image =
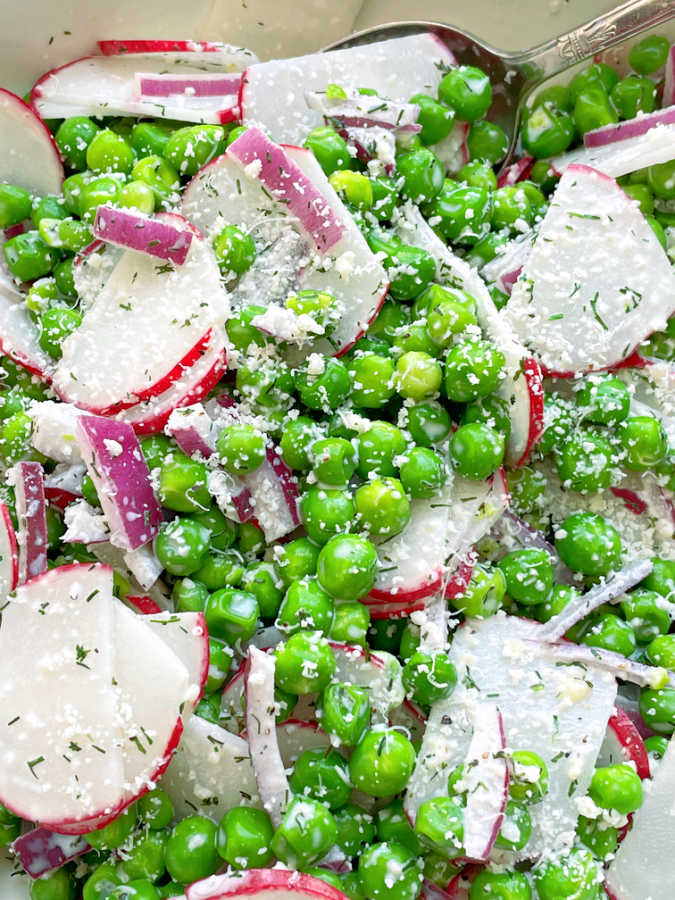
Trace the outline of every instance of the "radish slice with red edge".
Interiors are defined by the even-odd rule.
[[[7,594],[15,589],[19,580],[19,557],[17,539],[9,510],[4,502],[0,501],[0,602],[4,602]]]
[[[255,124],[266,129],[280,141],[300,145],[312,129],[324,124],[322,113],[307,107],[304,92],[325,91],[328,84],[338,84],[344,89],[363,87],[374,89],[383,96],[407,102],[412,95],[422,92],[435,95],[443,75],[454,64],[455,59],[444,43],[431,33],[422,33],[361,46],[287,59],[272,60],[250,66],[245,71],[240,100],[243,125]]]
[[[528,178],[535,161],[533,157],[525,155],[507,167],[498,178],[498,187],[512,186],[523,180]]]
[[[277,739],[276,728],[274,687],[275,659],[256,648],[249,648],[245,678],[246,720],[248,745],[259,794],[275,828],[279,827],[286,806],[291,796],[291,790],[282,760]]]
[[[25,304],[25,296],[16,288],[2,256],[0,260],[0,350],[15,362],[45,382],[50,383],[55,366],[54,361],[39,345],[39,330],[33,321]]]
[[[111,531],[111,542],[127,550],[135,550],[155,537],[163,520],[161,509],[153,491],[148,467],[133,429],[130,425],[101,417],[83,415],[78,420],[76,436],[86,463],[88,473],[94,483],[107,521]]]
[[[202,697],[208,674],[210,653],[208,631],[203,612],[187,612],[179,613],[158,610],[147,615],[144,621],[175,654],[182,662],[188,673],[192,699],[182,714],[185,721]],[[156,606],[152,600],[152,605]]]
[[[600,172],[611,178],[618,178],[644,167],[665,163],[675,158],[674,140],[675,136],[675,125],[656,125],[645,133],[608,145],[591,148],[583,147],[554,157],[549,161],[551,169],[562,176],[571,165],[583,165]]]
[[[670,900],[675,872],[675,860],[672,850],[675,839],[675,818],[672,814],[672,799],[675,795],[675,742],[671,739],[652,781],[645,791],[642,805],[633,815],[633,825],[614,854],[606,873],[606,882],[610,895],[618,900]]]
[[[379,127],[396,132],[419,133],[421,126],[416,122],[421,108],[417,104],[397,101],[382,97],[362,94],[357,90],[350,90],[345,97],[329,97],[326,92],[316,91],[308,91],[305,96],[308,108],[321,112],[326,119],[337,120],[342,126],[362,128]]]
[[[74,464],[58,463],[52,472],[45,477],[45,497],[50,506],[63,510],[71,503],[81,498],[81,486],[83,477],[86,472],[84,464]]]
[[[443,140],[430,147],[441,163],[447,175],[456,175],[469,160],[470,155],[468,149],[467,140],[470,124],[462,122],[455,122],[451,131]]]
[[[504,750],[506,746],[501,712],[493,703],[478,702],[474,710],[473,733],[464,764],[465,772],[463,779],[467,792],[464,813],[463,847],[467,858],[476,861],[486,861],[491,853],[503,822],[508,796],[509,772]]]
[[[241,75],[222,75],[214,73],[206,73],[183,76],[170,73],[151,73],[137,72],[136,77],[141,95],[149,97],[169,97],[176,94],[183,94],[199,97],[221,97],[225,95],[238,95],[242,79]]]
[[[0,89],[0,181],[23,188],[40,196],[60,194],[64,173],[59,154],[52,136],[44,122],[19,97],[4,89]]]
[[[481,276],[487,283],[495,283],[503,293],[510,294],[514,283],[520,275],[522,268],[530,253],[536,235],[534,231],[529,231],[507,242],[503,247],[498,248],[497,255],[481,269]]]
[[[186,890],[186,900],[225,900],[245,896],[254,897],[258,900],[347,900],[347,895],[321,879],[301,872],[284,869],[271,869],[257,868],[226,875],[215,875],[189,885]]]
[[[260,128],[251,124],[224,152],[242,166],[246,176],[258,179],[276,200],[285,204],[287,208],[297,219],[305,235],[321,253],[325,253],[341,241],[345,232],[344,226],[326,199],[322,196],[314,185],[288,156],[282,147],[270,140]]]
[[[185,263],[194,234],[191,230],[178,228],[171,224],[144,215],[140,213],[106,206],[99,206],[94,220],[93,231],[95,237],[106,242],[172,262],[180,266]]]
[[[675,45],[671,45],[668,54],[665,65],[663,87],[662,104],[665,106],[675,105]]]
[[[28,411],[32,422],[31,443],[34,448],[51,459],[63,464],[76,464],[82,461],[80,449],[75,437],[75,431],[80,412],[76,407],[70,404],[47,400],[43,401],[33,401]]]
[[[624,593],[644,580],[654,568],[651,560],[645,559],[632,563],[614,574],[608,580],[596,585],[584,594],[579,594],[570,599],[561,612],[551,617],[541,628],[540,635],[542,640],[553,642],[561,639],[572,626],[583,619],[594,610],[606,603],[613,603],[622,597]]]
[[[48,540],[46,514],[46,500],[44,490],[44,474],[40,462],[25,461],[16,464],[10,472],[9,478],[15,489],[15,504],[18,523],[19,582],[23,583],[45,572],[47,568],[47,556]]]
[[[569,641],[556,643],[541,642],[540,654],[562,662],[579,663],[585,666],[594,666],[613,675],[617,678],[647,688],[657,689],[675,686],[675,677],[663,668],[647,665],[623,656],[619,653],[591,646],[580,645]]]
[[[39,826],[22,835],[13,842],[11,846],[12,852],[17,858],[24,870],[34,879],[60,868],[66,863],[91,849],[82,836],[76,835],[63,835]]]
[[[219,42],[187,40],[153,39],[132,39],[126,40],[111,39],[97,41],[98,48],[104,56],[119,56],[130,58],[147,54],[183,65],[192,64],[216,71],[239,71],[258,60],[255,54],[247,49]]]
[[[623,361],[644,338],[665,327],[668,317],[675,312],[675,279],[669,259],[637,206],[612,179],[585,166],[572,165],[561,178],[522,273],[503,312],[503,320],[535,354],[549,375],[568,375],[606,368]]]
[[[543,430],[543,389],[541,373],[536,360],[529,355],[512,330],[505,323],[479,274],[466,262],[455,255],[433,231],[416,206],[408,202],[401,210],[394,227],[401,238],[428,251],[436,262],[437,277],[441,283],[449,283],[463,289],[475,299],[476,317],[485,335],[505,356],[504,372],[496,394],[507,402],[510,412],[511,428],[506,451],[506,462],[512,466],[524,465]]]
[[[588,131],[584,135],[584,147],[591,148],[605,146],[642,135],[658,125],[675,125],[675,105],[671,105],[649,113],[644,113],[626,121],[607,125]]]
[[[606,766],[626,762],[633,764],[638,775],[643,780],[650,777],[650,768],[649,757],[642,738],[633,721],[621,708],[617,707],[614,713],[608,722],[607,732],[598,756],[598,766]]]

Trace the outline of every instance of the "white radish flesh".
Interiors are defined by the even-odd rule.
[[[54,375],[54,387],[62,399],[94,412],[108,414],[165,392],[206,354],[210,331],[221,328],[229,312],[229,299],[221,288],[219,272],[212,250],[205,240],[194,236],[185,264],[179,267],[130,250],[124,253],[101,290],[84,313],[81,325],[62,342],[63,354]],[[161,307],[162,317],[156,316]]]
[[[198,716],[192,716],[186,723],[178,748],[160,783],[172,801],[176,815],[180,819],[193,815],[203,815],[218,822],[229,809],[242,805],[257,805],[257,788],[249,754],[248,744],[244,739]]]
[[[194,404],[177,410],[171,414],[165,430],[167,434],[174,438],[183,452],[190,456],[198,453],[207,460],[215,451],[215,443],[216,435],[213,421],[204,408],[202,404]]]
[[[0,603],[4,603],[8,593],[17,587],[19,577],[19,561],[18,546],[15,531],[9,511],[5,503],[0,500]]]
[[[133,429],[130,425],[101,417],[82,415],[78,421],[76,436],[90,476],[96,488],[102,508],[111,532],[111,542],[127,550],[134,550],[151,540],[156,535],[163,520],[160,506],[153,491],[148,467]]]
[[[405,693],[401,678],[401,667],[396,658],[383,651],[371,652],[367,656],[363,648],[353,645],[331,642],[336,661],[335,680],[364,688],[368,693],[372,709],[380,721],[387,721],[390,712],[404,701]]]
[[[57,463],[53,471],[45,477],[45,497],[49,504],[63,510],[69,504],[81,498],[81,487],[83,478],[86,473],[86,466],[82,463]]]
[[[456,175],[469,160],[469,153],[467,143],[469,127],[468,123],[456,122],[447,137],[430,147],[441,163],[446,174],[451,176]]]
[[[570,166],[560,181],[523,270],[503,313],[505,322],[537,356],[548,374],[572,374],[604,368],[622,362],[651,332],[663,329],[669,316],[675,311],[675,278],[667,256],[637,206],[613,180],[588,167]]]
[[[597,766],[607,766],[626,762],[634,764],[637,773],[641,779],[650,778],[650,764],[649,757],[642,738],[631,718],[622,709],[617,707],[609,720],[606,734],[598,756]]]
[[[486,862],[492,850],[502,824],[508,796],[509,771],[505,754],[505,737],[501,713],[493,702],[477,703],[474,712],[473,733],[464,764],[465,772],[463,779],[467,791],[464,818],[463,848],[468,859]]]
[[[124,560],[141,587],[145,590],[149,590],[155,584],[162,574],[164,569],[153,548],[151,543],[146,543],[134,550],[130,550],[124,553]]]
[[[642,168],[667,162],[675,157],[674,141],[675,137],[675,125],[658,125],[643,134],[610,145],[592,148],[581,148],[567,152],[550,160],[550,167],[556,172],[563,175],[571,165],[581,165],[590,167],[612,178],[618,178]]]
[[[422,128],[417,121],[420,110],[419,105],[376,96],[362,94],[357,90],[350,90],[347,97],[328,97],[326,92],[309,91],[305,94],[308,107],[321,113],[326,119],[336,120],[343,126],[361,128],[381,127],[396,132],[418,133]]]
[[[280,825],[286,806],[292,796],[277,740],[274,689],[275,659],[256,648],[249,648],[245,678],[246,720],[248,745],[259,794],[275,828]]]
[[[31,318],[25,303],[25,296],[16,288],[2,258],[0,262],[0,348],[3,353],[44,381],[49,382],[54,369],[54,361],[39,345],[39,330]]]
[[[15,491],[15,505],[19,527],[17,536],[19,556],[19,582],[22,583],[46,571],[48,542],[46,514],[46,500],[44,490],[44,472],[39,462],[25,461],[16,464],[10,472],[9,477]]]
[[[286,869],[253,869],[230,875],[215,875],[189,885],[186,892],[187,900],[225,900],[229,897],[254,897],[258,900],[345,900],[347,895],[324,881],[311,875]]]
[[[99,206],[94,219],[93,232],[96,238],[108,243],[172,262],[179,266],[185,263],[195,233],[187,228],[181,229],[170,223],[149,217],[132,211],[105,206]]]
[[[47,126],[19,97],[0,88],[0,181],[28,190],[38,195],[60,194],[64,174],[58,151]]]
[[[31,435],[31,443],[34,448],[51,459],[64,463],[77,463],[82,461],[80,449],[75,436],[76,425],[81,411],[71,404],[46,400],[33,402],[28,411],[33,424]]]
[[[574,580],[574,575],[571,571],[561,560],[555,548],[542,533],[507,508],[492,530],[491,535],[501,543],[501,549],[509,552],[513,549],[531,549],[544,550],[550,558],[554,566],[555,578],[558,583],[572,584]]]
[[[174,613],[166,611],[149,614],[144,621],[150,628],[174,653],[187,669],[191,693],[195,697],[190,703],[190,710],[198,703],[202,696],[208,675],[209,663],[209,646],[208,631],[203,613],[195,612]],[[188,715],[184,714],[183,718],[187,721]]]
[[[119,807],[124,772],[120,753],[115,748],[120,735],[116,726],[116,698],[112,682],[115,673],[112,569],[91,563],[55,568],[18,588],[15,596],[4,610],[0,632],[0,697],[4,712],[0,726],[2,761],[0,768],[0,795],[2,802],[24,818],[57,829]]]

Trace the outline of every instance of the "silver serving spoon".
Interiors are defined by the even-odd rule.
[[[630,0],[569,32],[529,49],[517,52],[504,52],[485,43],[471,34],[441,23],[425,21],[409,21],[383,24],[355,33],[324,48],[329,51],[431,30],[445,43],[460,63],[477,66],[488,74],[493,86],[493,101],[488,118],[502,127],[509,138],[509,148],[501,170],[510,164],[515,150],[523,108],[529,95],[545,80],[561,73],[574,65],[662,23],[675,16],[675,0]]]

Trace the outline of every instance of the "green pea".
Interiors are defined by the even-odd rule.
[[[546,394],[544,409],[544,430],[539,443],[540,451],[544,454],[550,453],[559,446],[565,446],[574,428],[574,420],[569,403],[556,395]]]
[[[87,150],[93,139],[99,132],[99,127],[87,116],[74,116],[64,120],[55,133],[55,141],[64,162],[72,169],[82,171],[87,168]]]
[[[215,872],[219,864],[219,856],[216,849],[217,826],[209,819],[199,816],[191,816],[182,820],[173,829],[166,844],[166,867],[172,879],[185,884],[207,877]]]
[[[643,587],[655,591],[664,597],[671,599],[675,593],[675,560],[652,558],[653,570],[643,581],[641,585]]]
[[[568,85],[568,95],[570,103],[574,105],[579,94],[589,88],[603,89],[608,95],[620,78],[615,69],[603,62],[594,62],[577,73]]]
[[[532,751],[524,750],[516,750],[511,753],[510,764],[510,770],[509,793],[512,798],[519,803],[533,804],[538,802],[548,793],[548,769],[543,759],[537,754]]]
[[[442,165],[434,153],[429,148],[419,148],[404,153],[398,156],[396,162],[397,172],[402,181],[401,189],[403,196],[417,203],[432,201],[439,193],[443,185],[444,178]]]
[[[19,390],[13,388],[8,391],[3,391],[0,395],[0,420],[4,421],[14,415],[28,410],[30,406],[30,399],[22,394]]]
[[[61,294],[65,297],[72,300],[77,300],[78,296],[74,281],[73,267],[74,257],[71,256],[58,262],[53,269],[53,276],[57,287]]]
[[[540,188],[545,194],[549,194],[556,186],[560,176],[552,169],[548,161],[544,159],[540,159],[535,161],[530,172],[530,180]]]
[[[383,476],[396,476],[396,469],[395,458],[406,451],[407,443],[401,430],[387,421],[374,421],[369,429],[359,435],[358,442],[358,456],[357,473],[363,478],[367,478],[370,472]]]
[[[437,392],[443,380],[443,371],[440,363],[430,355],[422,352],[411,351],[402,355],[396,363],[396,389],[401,397],[418,402]]]
[[[155,195],[151,187],[143,181],[139,180],[133,180],[124,185],[121,190],[117,202],[120,207],[134,209],[146,215],[151,215],[155,210]]]
[[[236,869],[261,868],[271,863],[273,856],[270,846],[274,831],[268,813],[263,810],[246,807],[236,807],[227,811],[221,819],[216,837],[216,851],[228,864]]]
[[[653,638],[647,647],[645,653],[647,660],[654,665],[670,669],[674,668],[675,660],[675,635],[666,634],[662,634]]]
[[[491,393],[496,389],[500,381],[505,363],[504,355],[492,343],[482,340],[465,340],[454,345],[447,354],[445,362],[445,388],[448,398],[456,402],[468,402]]]
[[[387,221],[391,219],[397,204],[399,192],[398,184],[393,179],[383,176],[370,178],[373,202],[370,212],[380,221]]]
[[[70,217],[62,219],[51,219],[45,218],[41,219],[38,230],[42,238],[50,246],[65,249],[77,254],[93,241],[93,235],[91,229],[84,223]]]
[[[467,185],[458,186],[455,182],[446,179],[438,196],[424,207],[424,212],[428,219],[434,222],[434,229],[448,242],[473,246],[485,237],[489,231],[492,212],[492,195],[486,188]]]
[[[375,478],[358,487],[354,494],[354,506],[361,528],[372,535],[391,536],[403,530],[410,519],[410,505],[401,482],[394,478]]]
[[[225,427],[218,436],[216,446],[223,467],[233,475],[242,475],[253,471],[259,467],[266,458],[266,447],[265,435],[252,425],[244,424],[234,424]]]
[[[0,804],[0,846],[4,847],[13,842],[21,834],[21,819],[9,811],[4,805]]]
[[[659,35],[648,35],[633,45],[630,50],[628,59],[631,66],[638,74],[647,75],[655,72],[665,64],[670,47],[670,42],[666,37]]]
[[[574,107],[573,116],[576,128],[579,134],[583,135],[588,131],[603,127],[618,122],[618,115],[612,106],[605,90],[600,87],[589,87],[577,95]]]
[[[624,763],[597,768],[594,773],[587,793],[598,807],[605,809],[614,809],[624,815],[633,812],[641,806],[643,796],[641,780],[632,766]]]
[[[292,634],[301,630],[320,631],[326,635],[330,629],[333,621],[334,611],[334,603],[332,598],[319,584],[316,578],[309,577],[290,585],[280,606],[276,622],[277,626],[282,632]]]
[[[402,798],[394,798],[385,806],[379,809],[376,816],[376,826],[377,836],[379,840],[404,847],[416,855],[421,855],[420,843],[409,822],[403,808]]]
[[[246,126],[236,126],[227,134],[226,139],[226,147],[228,147],[239,137],[247,130]]]
[[[333,172],[329,177],[329,182],[335,190],[345,201],[358,210],[369,210],[373,204],[373,194],[371,182],[367,176],[359,172],[352,171],[347,168]]]
[[[469,151],[470,158],[484,160],[494,165],[503,159],[508,149],[508,138],[501,126],[486,120],[472,122],[467,137],[467,147]]]
[[[141,451],[150,470],[160,467],[168,453],[172,450],[174,446],[169,438],[162,434],[154,434],[140,438]]]
[[[646,751],[647,749],[650,759],[650,763],[655,762],[659,762],[663,759],[668,747],[668,739],[664,737],[654,735],[644,740]]]
[[[101,176],[81,185],[78,201],[79,214],[84,222],[88,224],[93,223],[99,205],[106,205],[115,204],[119,197],[122,186],[119,178],[108,176]]]
[[[192,459],[180,451],[175,451],[165,457],[160,467],[159,480],[159,498],[163,506],[169,509],[185,513],[203,512],[209,510],[211,503],[211,498],[207,488],[207,469],[204,463]]]
[[[208,551],[210,534],[209,530],[198,523],[185,518],[177,518],[163,526],[155,541],[155,551],[163,567],[171,574],[181,576],[189,575],[199,569]]]
[[[168,795],[160,787],[150,791],[140,798],[137,804],[138,819],[152,830],[161,830],[168,826],[173,818],[174,814],[174,809],[173,804]]]
[[[337,836],[337,826],[331,814],[321,802],[304,797],[294,797],[289,803],[281,823],[274,833],[270,846],[275,856],[293,868],[309,865],[322,857],[333,845]]]
[[[79,327],[82,321],[82,315],[78,310],[63,306],[54,306],[44,310],[40,317],[40,328],[39,343],[42,349],[55,359],[60,359],[62,354],[61,344],[68,336]]]
[[[442,459],[439,454],[429,448],[417,446],[411,449],[407,455],[407,459],[400,466],[400,479],[404,489],[411,498],[418,499],[428,499],[439,493],[447,478],[447,472]]]
[[[392,356],[397,357],[409,353],[422,353],[432,357],[439,357],[441,348],[432,340],[427,327],[421,324],[406,325],[397,334],[391,348]]]
[[[149,885],[161,879],[165,872],[165,855],[166,845],[169,834],[167,830],[149,830],[139,832],[133,836],[131,845],[125,845],[122,867],[123,871],[133,884],[143,880]],[[145,900],[145,896],[139,893],[138,897]],[[172,812],[173,808],[167,798]],[[137,895],[129,894],[130,898]],[[126,896],[120,893],[121,898]]]
[[[171,127],[160,122],[137,122],[131,130],[130,143],[139,158],[151,156],[162,156],[172,131]]]
[[[253,594],[258,602],[261,617],[265,619],[273,619],[278,614],[283,597],[282,582],[273,564],[265,562],[257,562],[248,566],[241,581],[242,588],[249,593]]]
[[[93,136],[86,150],[86,167],[92,171],[98,173],[111,172],[120,172],[124,174],[129,174],[133,167],[135,159],[133,149],[122,136],[109,129],[98,130]]]
[[[345,486],[354,473],[357,462],[357,456],[353,445],[343,438],[333,437],[316,441],[311,444],[310,450],[313,471],[319,482],[333,486]]]
[[[450,458],[453,468],[464,477],[477,480],[484,480],[496,471],[502,463],[505,449],[504,437],[485,424],[476,424],[461,425],[452,436],[450,443]]]
[[[331,809],[336,809],[344,805],[349,798],[351,791],[346,762],[335,750],[311,749],[302,753],[294,764],[289,780],[291,788],[295,794],[322,802]]]
[[[449,413],[439,401],[433,400],[427,400],[422,403],[408,407],[408,421],[407,426],[413,440],[419,446],[429,447],[434,444],[442,442],[449,435],[451,428],[451,418]]]
[[[286,588],[295,581],[316,573],[319,548],[307,538],[299,538],[276,548],[278,551],[275,557],[275,561],[281,578]]]
[[[87,841],[94,849],[105,850],[111,850],[120,847],[127,839],[131,833],[136,823],[136,806],[133,804],[126,809],[109,824],[100,829],[90,832],[85,835]]]
[[[425,250],[407,245],[398,244],[390,253],[384,264],[390,280],[389,293],[397,300],[411,300],[418,296],[430,283],[435,275],[435,263],[432,256]]]
[[[506,229],[499,231],[492,231],[487,234],[473,246],[465,258],[474,267],[480,269],[498,255],[501,248],[508,242],[510,231]]]
[[[494,614],[501,608],[506,592],[506,582],[504,576],[499,568],[491,568],[485,565],[474,565],[469,583],[463,594],[450,598],[450,602],[453,607],[463,612],[470,617],[486,618]]]
[[[506,589],[510,596],[519,602],[526,605],[536,605],[546,600],[553,586],[554,578],[553,564],[550,555],[543,550],[529,549],[511,551],[497,564],[504,576],[506,583]]]
[[[557,531],[555,546],[563,561],[571,569],[590,576],[605,575],[619,563],[621,554],[621,540],[619,534],[609,521],[599,516],[587,513],[576,513],[564,520]]]
[[[542,90],[538,91],[532,102],[532,108],[535,109],[541,106],[551,107],[556,110],[570,111],[572,104],[567,85],[552,85]]]
[[[348,168],[351,163],[351,156],[345,140],[330,127],[319,127],[311,131],[303,145],[312,152],[321,166],[325,174],[329,175],[338,170]]]
[[[626,119],[634,118],[640,113],[648,113],[654,110],[656,102],[656,86],[653,81],[648,78],[637,75],[629,75],[618,82],[611,91],[611,101],[621,118]]]
[[[318,544],[324,545],[334,536],[349,529],[355,515],[355,507],[350,491],[337,489],[327,489],[317,486],[311,486],[302,495],[299,505],[300,513],[309,538]]]
[[[419,894],[422,882],[422,874],[418,866],[417,857],[406,848],[398,844],[385,842],[371,845],[359,858],[358,874],[365,896],[377,899],[387,896],[394,900],[415,900]],[[389,874],[393,869],[398,873],[394,882]]]
[[[31,281],[49,274],[52,270],[57,260],[56,252],[45,243],[35,229],[15,236],[4,242],[3,251],[7,265],[12,275],[20,281]]]
[[[238,550],[247,559],[254,557],[265,549],[266,544],[264,534],[253,522],[245,522],[240,525],[238,529]]]
[[[671,735],[675,729],[675,690],[669,688],[657,689],[659,690],[643,689],[640,694],[639,706],[642,717],[649,728],[660,734]]]
[[[463,65],[451,68],[441,81],[438,90],[439,99],[453,110],[459,119],[472,122],[483,117],[491,105],[492,99],[492,90],[489,78],[482,70],[476,67]]]
[[[419,106],[420,110],[417,117],[417,121],[421,126],[420,139],[424,145],[428,145],[438,143],[448,136],[454,124],[455,115],[453,111],[439,102],[432,96],[423,93],[419,93],[410,98],[410,102]]]
[[[211,694],[205,694],[195,708],[195,714],[207,721],[217,725],[220,723],[221,707],[221,692],[215,692]]]
[[[141,159],[134,165],[131,174],[134,181],[140,181],[148,185],[154,193],[156,206],[169,204],[179,198],[178,190],[180,186],[180,179],[178,173],[174,167],[159,155],[152,155]]]
[[[520,514],[533,512],[538,506],[545,493],[546,487],[546,477],[537,470],[525,466],[518,469],[507,471],[507,483],[512,505]]]
[[[76,886],[69,872],[62,868],[51,872],[30,883],[30,896],[31,900],[74,900]]]
[[[574,138],[575,132],[575,124],[572,116],[562,111],[557,111],[543,105],[531,111],[523,123],[521,131],[521,139],[524,150],[536,158],[541,159],[557,155],[567,150]]]
[[[565,487],[580,492],[595,492],[610,486],[612,474],[612,466],[615,456],[615,449],[605,438],[591,432],[580,432],[571,436],[556,456],[556,463],[559,476]]]
[[[370,625],[370,612],[364,604],[357,602],[344,602],[336,605],[332,624],[329,633],[330,640],[338,642],[365,646],[368,629]]]
[[[588,628],[584,633],[581,640],[586,645],[612,651],[628,657],[636,650],[636,639],[633,630],[629,624],[614,614],[607,613],[592,616]]]
[[[368,337],[374,340],[380,340],[389,344],[393,342],[398,329],[406,325],[409,319],[409,311],[399,303],[388,299],[383,305],[378,315],[373,323],[368,328]]]
[[[415,751],[409,739],[393,728],[384,727],[368,730],[354,749],[349,761],[349,771],[350,779],[354,787],[374,797],[383,797],[398,793],[404,789],[412,772],[415,761]]]
[[[10,465],[28,457],[30,450],[30,439],[32,431],[32,418],[25,412],[18,412],[8,417],[2,424],[0,431],[0,456]]]
[[[660,635],[665,635],[670,628],[671,620],[668,604],[657,592],[642,588],[638,588],[625,595],[626,599],[621,602],[621,610],[627,622],[632,629],[639,644],[648,644]]]
[[[601,860],[611,859],[618,846],[618,836],[617,829],[607,825],[601,820],[588,818],[580,816],[577,825],[577,834],[582,844],[592,852],[595,857]]]
[[[336,409],[348,395],[352,386],[351,378],[345,364],[338,359],[330,358],[325,361],[323,372],[317,375],[309,373],[306,368],[296,373],[296,382],[298,393],[303,404],[313,410],[321,410],[325,412]]]
[[[472,881],[469,896],[470,900],[531,900],[532,894],[530,885],[525,874],[515,871],[494,872],[484,869],[478,873]]]
[[[221,231],[213,238],[213,245],[215,254],[222,275],[227,278],[239,276],[251,268],[257,254],[255,243],[251,235],[235,225],[225,225]]]
[[[275,679],[278,687],[292,694],[303,695],[322,691],[330,681],[336,667],[335,656],[327,640],[318,632],[299,631],[292,635],[283,643],[278,645],[275,652],[276,658]]]
[[[665,200],[669,200],[675,198],[675,160],[650,166],[647,170],[647,183],[655,195],[659,198]]]
[[[458,804],[448,797],[439,796],[425,801],[419,807],[414,829],[416,835],[422,844],[433,851],[449,859],[454,859],[462,854],[462,843],[464,834],[462,809]]]
[[[109,862],[98,866],[91,875],[87,878],[82,887],[82,900],[107,900],[114,889],[122,883],[117,873],[117,867]]]
[[[210,592],[222,588],[236,586],[240,584],[244,574],[245,563],[242,556],[236,550],[219,551],[213,550],[204,558],[200,567],[193,573],[196,580],[204,585]]]
[[[634,416],[624,420],[619,431],[619,436],[622,448],[626,454],[623,463],[625,467],[633,471],[643,472],[652,467],[664,459],[668,448],[668,440],[665,430],[658,420],[650,416]]]
[[[228,319],[225,326],[228,337],[235,348],[244,354],[248,353],[251,343],[263,347],[266,341],[260,330],[251,324],[252,319],[257,315],[264,313],[266,307],[252,305],[241,308]]]
[[[232,645],[239,640],[248,640],[254,633],[258,624],[260,613],[258,603],[254,595],[245,591],[227,588],[218,590],[211,594],[208,599],[204,610],[207,624],[210,635],[221,639]]]
[[[532,830],[532,820],[527,807],[510,799],[506,806],[504,822],[496,841],[496,846],[508,850],[522,850],[527,844],[530,838]]]
[[[317,563],[317,575],[320,585],[334,598],[349,601],[355,601],[366,595],[374,585],[378,564],[377,553],[373,543],[357,535],[335,535],[320,551]]]
[[[495,191],[493,197],[493,212],[492,221],[493,227],[499,229],[503,228],[516,229],[519,223],[531,224],[533,220],[533,210],[526,193],[520,185],[501,187]]]
[[[454,665],[446,653],[438,652],[431,654],[418,651],[414,652],[405,664],[402,675],[403,683],[407,693],[413,700],[425,708],[440,700],[445,699],[451,695],[457,683],[457,675]]]
[[[6,228],[19,223],[31,216],[32,206],[32,201],[29,192],[22,188],[8,184],[0,184],[0,228]]]
[[[585,419],[598,424],[616,424],[622,421],[627,417],[630,406],[630,395],[626,386],[620,379],[612,376],[599,378],[589,377],[584,380],[582,389],[576,396],[576,404],[583,410]]]
[[[220,154],[224,148],[225,132],[221,125],[195,125],[178,129],[171,135],[164,148],[163,155],[166,161],[175,167],[181,174],[192,176],[209,161]]]
[[[357,406],[365,408],[378,408],[384,406],[391,398],[395,392],[394,383],[394,362],[389,358],[372,353],[368,353],[349,360],[349,374],[352,381],[351,400]]]
[[[348,803],[332,813],[337,826],[336,844],[342,849],[346,856],[352,857],[361,853],[365,848],[371,844],[375,836],[375,829],[372,818],[363,808],[352,803]]]
[[[218,507],[212,505],[208,510],[192,514],[191,518],[211,531],[210,545],[212,550],[222,551],[230,549],[235,543],[237,536],[237,525],[233,522],[225,517]]]
[[[68,212],[65,202],[61,197],[51,196],[47,196],[37,199],[32,205],[31,217],[34,225],[38,227],[42,219],[46,218],[59,219],[67,218]]]

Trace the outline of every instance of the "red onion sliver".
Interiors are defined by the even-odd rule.
[[[187,228],[178,228],[171,224],[134,212],[107,206],[98,206],[93,228],[95,237],[105,242],[140,252],[181,265],[185,263],[195,233]]]
[[[658,125],[668,125],[675,124],[675,106],[668,106],[652,112],[640,115],[623,122],[603,126],[584,133],[584,147],[591,148],[612,144],[644,134],[652,128]]]
[[[46,513],[46,505],[43,470],[40,463],[31,461],[22,461],[15,466],[10,476],[15,489],[15,504],[19,527],[17,538],[19,553],[19,583],[21,584],[47,571],[47,547],[48,543]]]
[[[544,643],[537,641],[531,641],[540,645],[539,652],[548,653],[553,658],[563,663],[578,663],[589,666],[593,666],[611,673],[617,678],[644,687],[659,689],[673,684],[665,669],[647,665],[625,657],[618,653],[594,647],[576,644],[572,642]]]
[[[222,74],[214,73],[192,74],[183,76],[173,73],[151,73],[137,72],[136,76],[142,96],[167,97],[178,94],[186,94],[196,98],[203,97],[215,97],[231,95],[237,95],[240,87],[242,78],[241,74]]]
[[[39,826],[16,839],[12,845],[12,850],[25,870],[32,878],[36,879],[45,874],[59,868],[69,861],[88,851],[90,847],[81,835],[70,835],[60,834]]]

